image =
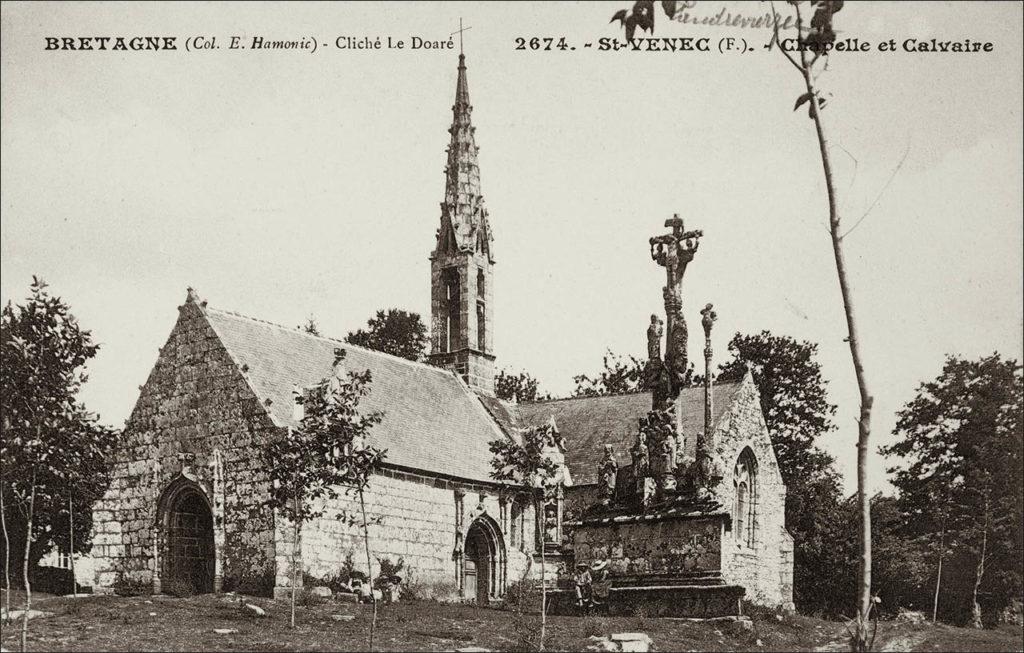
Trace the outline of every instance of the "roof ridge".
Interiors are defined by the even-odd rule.
[[[651,390],[642,389],[631,392],[625,392],[602,394],[572,396],[566,397],[558,397],[527,402],[522,401],[517,405],[526,405],[547,404],[564,401],[587,399],[592,399],[621,397],[645,394],[650,394]],[[736,385],[742,384],[743,380],[717,381],[712,383],[713,387]],[[701,390],[705,386],[701,385],[687,386],[681,389],[681,391],[694,390]]]
[[[278,323],[250,316],[234,311],[212,307],[208,305],[203,310],[243,319],[270,326],[303,336],[323,341],[327,341],[355,349],[373,355],[377,355],[416,367],[426,369],[448,375],[447,370],[429,364],[411,360],[385,352],[361,346],[332,337],[312,334],[304,331],[299,327],[291,328]]]
[[[601,394],[572,396],[566,397],[558,397],[529,402],[520,401],[518,405],[527,405],[548,404],[558,402],[574,400],[608,398],[648,394],[650,394],[651,390],[642,389],[632,392],[628,392]]]

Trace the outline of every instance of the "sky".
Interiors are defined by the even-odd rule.
[[[695,335],[704,303],[713,302],[718,316],[712,343],[720,360],[733,333],[773,332],[816,343],[839,428],[819,441],[837,460],[847,492],[855,489],[857,390],[827,224],[827,203],[813,121],[793,107],[803,82],[778,51],[765,51],[766,29],[670,23],[658,10],[655,37],[710,37],[714,52],[600,52],[597,39],[623,36],[609,17],[632,2],[600,3],[359,3],[351,4],[207,3],[3,3],[0,29],[0,294],[4,302],[24,300],[33,274],[45,279],[101,345],[81,397],[108,424],[123,425],[192,285],[212,306],[291,326],[313,315],[326,335],[342,338],[383,307],[401,307],[429,318],[429,261],[443,197],[443,170],[455,83],[458,49],[410,49],[413,37],[446,42],[462,20],[482,183],[495,239],[494,337],[498,368],[530,372],[547,392],[569,394],[574,374],[598,371],[604,351],[645,356],[648,315],[661,311],[664,271],[649,259],[647,242],[675,212],[706,235],[684,281],[684,311]],[[1022,174],[1022,5],[1015,3],[864,3],[850,3],[834,20],[841,37],[871,42],[871,52],[834,52],[818,83],[832,96],[826,111],[844,222],[860,225],[844,240],[867,375],[875,400],[872,446],[890,444],[897,411],[914,396],[917,385],[938,375],[946,356],[1022,355]],[[158,35],[216,37],[219,49],[190,52],[44,51],[46,36]],[[879,41],[913,39],[991,41],[989,53],[877,52]],[[317,40],[317,52],[229,50],[230,36]],[[697,18],[726,13],[758,16],[771,10],[769,4],[699,1],[685,11]],[[340,50],[332,44],[344,36],[405,40],[405,49]],[[516,38],[562,37],[577,50],[515,50]],[[869,468],[871,489],[886,491],[885,460],[873,452]],[[716,47],[724,36],[747,40],[751,51],[720,53]],[[691,337],[690,360],[701,359],[700,337]]]

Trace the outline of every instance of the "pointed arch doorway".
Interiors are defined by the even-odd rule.
[[[165,491],[159,503],[163,538],[163,548],[161,576],[164,584],[170,581],[186,584],[196,593],[209,593],[214,591],[215,557],[214,524],[212,510],[208,499],[198,484],[182,477],[170,485]]]
[[[504,583],[504,547],[498,526],[486,516],[481,516],[472,523],[466,535],[464,553],[463,578],[463,595],[467,601],[474,602],[478,605],[486,606],[501,596]]]

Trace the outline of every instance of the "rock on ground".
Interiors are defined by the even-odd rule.
[[[0,610],[0,620],[5,620],[9,618],[11,621],[21,620],[26,612],[23,610],[15,610],[11,611],[9,617],[8,616],[5,610]],[[29,610],[28,617],[29,620],[40,617],[48,617],[53,615],[53,613],[49,612],[34,610]]]

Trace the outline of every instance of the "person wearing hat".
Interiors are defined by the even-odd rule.
[[[597,606],[607,602],[610,595],[611,583],[608,577],[607,560],[596,560],[590,565],[591,589],[591,605]]]
[[[590,567],[585,563],[580,563],[576,565],[574,577],[576,600],[577,606],[581,608],[590,606],[592,603],[592,593]]]

